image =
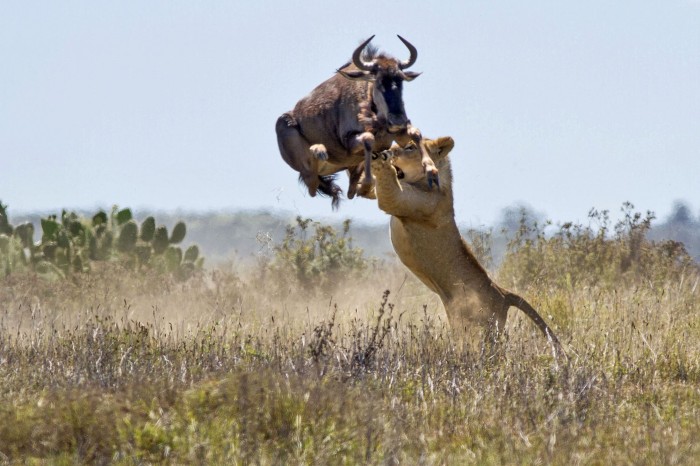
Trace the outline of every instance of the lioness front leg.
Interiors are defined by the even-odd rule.
[[[373,154],[372,169],[375,180],[375,190],[379,208],[390,215],[401,217],[430,216],[435,210],[440,200],[440,194],[436,192],[426,192],[407,184],[401,184],[398,179],[396,170],[390,161],[391,155],[390,151],[385,151],[379,154]]]

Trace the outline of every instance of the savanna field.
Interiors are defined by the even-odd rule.
[[[185,247],[185,226],[166,231],[153,219],[137,223],[127,209],[85,218],[69,213],[45,219],[37,230],[0,220],[0,464],[697,464],[700,460],[700,278],[698,267],[679,242],[647,240],[652,217],[625,205],[623,219],[613,224],[605,212],[591,211],[587,224],[539,225],[524,218],[497,267],[491,263],[490,232],[470,232],[466,239],[497,281],[526,298],[555,330],[570,359],[554,359],[551,347],[531,322],[511,307],[506,334],[492,352],[463,347],[452,338],[440,300],[394,260],[369,257],[353,245],[350,221],[341,230],[299,217],[280,242],[264,244],[255,264],[206,265],[195,246]]]

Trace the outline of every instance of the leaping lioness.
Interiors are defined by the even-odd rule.
[[[372,173],[375,178],[375,193],[380,209],[392,216],[390,221],[391,241],[400,260],[426,285],[439,296],[444,305],[452,329],[466,335],[478,329],[487,329],[487,335],[494,336],[504,329],[508,308],[514,306],[522,310],[538,327],[553,345],[557,353],[564,354],[558,339],[535,309],[521,297],[499,286],[491,280],[486,271],[479,263],[460,234],[454,216],[451,164],[448,155],[454,146],[452,137],[442,137],[435,140],[424,139],[424,143],[440,174],[440,190],[430,189],[426,181],[421,161],[420,151],[413,145],[402,148],[395,144],[390,149],[374,155],[372,163]]]

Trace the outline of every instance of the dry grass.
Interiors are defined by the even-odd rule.
[[[533,325],[514,314],[509,319],[508,337],[495,356],[474,355],[454,346],[437,299],[398,267],[379,264],[363,278],[339,286],[332,294],[291,288],[270,294],[257,273],[231,270],[211,271],[185,284],[174,284],[156,276],[134,277],[110,266],[72,282],[49,283],[30,276],[9,276],[0,286],[0,463],[237,464],[696,464],[700,458],[700,290],[695,272],[671,283],[634,283],[619,287],[552,288],[542,285],[520,290],[554,326],[572,357],[568,363],[557,362]]]

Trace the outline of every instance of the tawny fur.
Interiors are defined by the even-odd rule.
[[[420,152],[414,147],[401,148],[395,144],[388,150],[377,156],[372,163],[372,172],[375,178],[375,193],[380,209],[391,215],[390,226],[392,244],[400,260],[427,286],[439,296],[444,305],[452,330],[474,343],[474,332],[482,333],[486,330],[486,337],[491,338],[503,331],[509,306],[516,306],[530,318],[552,343],[557,353],[564,354],[555,335],[535,309],[521,297],[495,284],[471,251],[459,232],[454,215],[451,165],[448,155],[454,146],[454,141],[449,136],[434,140],[424,139],[424,143],[440,172],[440,189],[430,189],[425,180],[420,162]]]

